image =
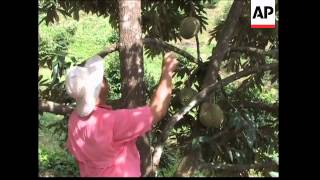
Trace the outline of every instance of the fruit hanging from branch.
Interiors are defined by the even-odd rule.
[[[196,95],[197,95],[197,91],[196,91],[190,87],[187,87],[183,88],[180,92],[179,96],[180,100],[180,103],[185,106],[189,104],[192,98]]]
[[[192,38],[193,37],[199,32],[200,26],[200,22],[197,18],[193,17],[186,17],[181,21],[180,28],[180,34],[183,38],[188,39]]]
[[[215,104],[211,104],[211,103],[206,102],[202,104],[200,108],[200,114],[199,118],[201,123],[205,126],[209,128],[219,128],[222,123],[224,119],[224,115],[222,110],[219,105]]]

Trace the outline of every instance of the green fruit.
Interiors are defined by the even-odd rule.
[[[200,23],[198,19],[194,17],[186,17],[181,21],[180,28],[180,33],[183,38],[188,39],[189,39],[196,35],[199,31],[200,27]]]
[[[220,105],[215,104],[211,104],[206,102],[202,104],[200,110],[200,114],[199,119],[200,117],[200,122],[205,126],[209,128],[213,127],[215,128],[219,128],[222,123],[224,119],[224,115],[223,112],[219,106]]]
[[[197,94],[197,91],[196,91],[191,88],[183,88],[180,92],[180,96],[179,96],[181,104],[185,106],[189,104],[190,103],[192,98]]]

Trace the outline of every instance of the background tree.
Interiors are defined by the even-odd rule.
[[[250,1],[244,0],[237,0],[233,1],[226,19],[221,21],[210,33],[209,43],[216,39],[217,44],[213,46],[210,57],[203,60],[198,35],[194,39],[197,45],[197,55],[193,56],[190,52],[168,43],[183,40],[179,33],[179,26],[182,19],[188,16],[194,16],[200,20],[200,35],[206,28],[207,22],[211,20],[206,17],[205,7],[214,5],[220,1],[208,0],[193,1],[189,0],[174,1],[146,0],[139,1],[121,0],[117,1],[89,0],[77,1],[49,0],[51,1],[39,1],[39,12],[41,16],[39,23],[58,23],[60,15],[69,16],[79,20],[79,12],[93,13],[99,16],[109,17],[109,22],[116,32],[114,38],[109,41],[115,43],[97,54],[104,56],[119,52],[119,62],[120,78],[110,78],[121,84],[119,99],[113,99],[109,103],[118,108],[125,107],[135,107],[145,104],[149,98],[155,83],[151,85],[144,80],[143,45],[146,53],[150,58],[160,55],[163,51],[172,50],[179,54],[181,66],[177,72],[173,100],[167,116],[148,136],[139,140],[139,149],[142,156],[142,169],[145,176],[158,175],[169,169],[174,169],[174,174],[180,176],[195,176],[199,175],[214,176],[247,176],[251,168],[260,172],[265,176],[274,175],[273,171],[277,171],[277,164],[272,160],[271,155],[277,158],[278,146],[278,104],[277,100],[271,104],[266,98],[261,98],[261,94],[266,88],[277,87],[278,73],[277,67],[278,57],[278,42],[277,29],[250,29]],[[39,77],[39,112],[52,112],[64,115],[65,120],[74,102],[65,94],[64,81],[65,70],[76,64],[81,64],[85,59],[79,59],[66,53],[77,26],[70,26],[62,33],[57,35],[51,45],[40,37],[39,52],[39,66],[47,66],[52,72],[52,81],[48,82]],[[206,101],[220,105],[225,115],[225,119],[219,128],[208,128],[199,123],[199,117],[201,104]],[[183,104],[179,99],[180,91],[186,87],[191,88],[198,93],[189,103]],[[66,121],[50,125],[58,132],[66,132]]]

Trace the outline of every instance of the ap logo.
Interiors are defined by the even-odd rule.
[[[275,28],[275,0],[251,0],[251,28]]]

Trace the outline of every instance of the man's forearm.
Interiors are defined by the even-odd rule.
[[[169,52],[164,55],[164,57],[162,69],[162,73],[160,81],[158,86],[151,100],[150,105],[152,113],[154,117],[154,123],[156,123],[163,118],[166,114],[168,110],[171,99],[172,87],[172,80],[173,74],[177,66],[178,62],[176,56],[171,52]]]
[[[154,118],[154,123],[156,123],[164,117],[167,112],[171,100],[172,86],[172,74],[164,71],[161,76],[161,78],[158,86],[151,100],[150,106],[152,110],[155,117]]]

